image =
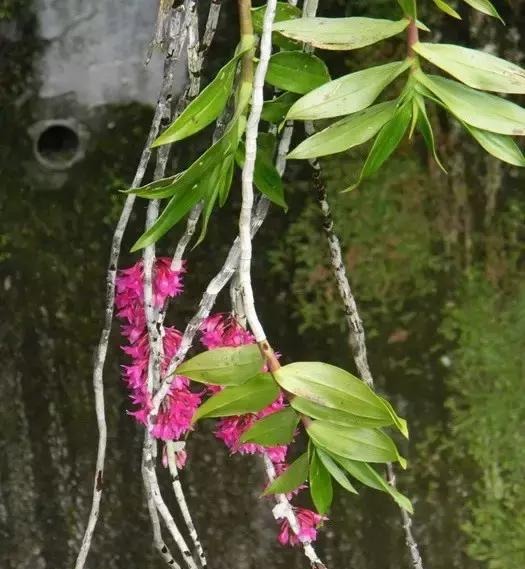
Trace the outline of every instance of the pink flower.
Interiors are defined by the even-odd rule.
[[[187,461],[187,453],[184,448],[174,452],[175,457],[175,461],[177,469],[183,469]],[[165,445],[162,452],[162,463],[165,468],[169,467],[168,462],[168,458],[167,453],[168,451]]]
[[[215,432],[215,436],[224,442],[232,453],[238,452],[241,454],[267,454],[272,462],[276,463],[280,463],[285,461],[288,448],[285,444],[271,447],[267,447],[254,443],[240,443],[239,440],[242,434],[251,427],[256,420],[271,414],[285,407],[283,400],[282,393],[276,400],[266,408],[255,414],[249,414],[224,418],[218,422]]]
[[[219,313],[207,318],[201,326],[201,330],[202,334],[201,339],[202,344],[209,349],[220,347],[234,347],[242,345],[254,343],[254,339],[251,333],[244,329],[231,314]]]
[[[181,389],[172,389],[169,393],[162,408],[157,417],[157,420],[152,430],[152,434],[156,437],[163,440],[177,440],[191,428],[191,420],[200,403],[201,399],[200,395],[192,392],[186,388]]]
[[[282,519],[280,532],[278,536],[278,541],[283,545],[287,545],[294,546],[300,543],[306,543],[315,541],[317,537],[317,530],[327,518],[310,510],[302,508],[294,508],[299,527],[299,532],[297,536],[293,531],[287,519]]]
[[[123,351],[132,358],[132,364],[123,366],[123,377],[130,391],[130,398],[136,408],[129,413],[138,421],[145,424],[151,407],[151,403],[147,387],[147,379],[150,350],[143,299],[143,265],[141,260],[133,266],[120,271],[116,281],[116,291],[115,304],[117,308],[117,316],[123,320],[122,332],[130,344],[122,347]],[[201,395],[190,391],[188,378],[176,376],[173,381],[167,398],[157,418],[157,422],[152,433],[159,438],[169,440],[178,438],[188,431],[191,425],[191,419],[201,400]],[[163,306],[167,298],[175,296],[182,292],[182,276],[184,269],[172,270],[170,258],[157,258],[154,266],[153,283],[154,304],[158,309]],[[178,350],[181,340],[181,333],[173,327],[165,327],[163,339],[164,358],[161,364],[161,372],[166,373],[169,362]]]

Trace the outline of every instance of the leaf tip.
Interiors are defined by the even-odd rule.
[[[340,191],[340,193],[345,194],[343,193],[348,193],[354,190],[359,186],[360,182],[359,180],[358,182],[357,182],[346,188],[345,189]]]
[[[130,249],[130,252],[133,253],[138,251],[143,248],[142,242],[142,238],[139,238]]]

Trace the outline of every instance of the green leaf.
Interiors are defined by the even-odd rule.
[[[448,15],[454,18],[462,20],[461,19],[461,17],[456,10],[453,9],[448,3],[443,0],[433,0],[434,4],[442,11]]]
[[[237,66],[243,50],[219,70],[215,78],[184,110],[180,115],[153,143],[152,148],[182,140],[198,132],[210,124],[218,117],[225,107],[232,93]]]
[[[274,24],[273,29],[290,38],[306,43],[315,47],[330,50],[349,50],[356,49],[373,44],[384,39],[395,35],[403,31],[408,25],[408,20],[393,21],[382,19],[358,17],[340,18],[330,18],[312,17],[310,18],[302,18]]]
[[[151,199],[160,199],[170,197],[197,186],[202,181],[203,177],[209,177],[209,173],[214,167],[223,163],[224,157],[235,152],[239,138],[239,132],[242,132],[245,122],[244,118],[238,117],[230,123],[222,137],[214,144],[209,148],[184,171],[172,177],[156,181],[142,187],[130,189],[127,193],[132,193],[140,197]]]
[[[263,495],[276,494],[286,494],[296,489],[306,481],[308,477],[308,454],[306,451],[297,459],[279,476],[267,487],[263,494]]]
[[[402,9],[404,14],[415,20],[417,17],[416,0],[398,0],[398,3]]]
[[[264,102],[261,118],[266,121],[271,123],[278,124],[284,120],[291,106],[299,99],[299,95],[295,93],[286,92],[272,100]]]
[[[279,22],[301,17],[301,10],[296,6],[294,6],[286,2],[277,2],[274,22]],[[259,7],[252,9],[252,19],[255,32],[259,34],[262,32],[263,21],[266,10],[266,5],[264,5]],[[289,40],[278,33],[272,33],[272,42],[273,44],[285,49],[294,49],[296,50],[300,48],[300,44],[297,42]]]
[[[475,9],[483,13],[498,19],[503,23],[505,23],[493,5],[489,0],[464,0],[466,3]]]
[[[286,210],[287,206],[284,196],[284,186],[281,178],[272,162],[268,159],[268,155],[263,152],[261,154],[258,150],[256,158],[254,174],[254,182],[259,191],[265,195],[273,202]],[[244,144],[240,143],[236,153],[235,158],[239,168],[243,168],[245,157],[245,151]]]
[[[312,453],[309,472],[309,477],[310,493],[314,504],[317,510],[321,514],[325,514],[329,509],[333,499],[333,491],[330,473],[328,471],[317,455],[317,451]]]
[[[287,119],[314,120],[345,115],[362,110],[370,106],[387,85],[410,66],[410,62],[405,60],[374,67],[349,74],[325,84],[304,96],[291,107]]]
[[[206,234],[209,220],[215,204],[220,195],[225,191],[224,187],[226,180],[227,172],[232,159],[228,157],[225,161],[223,165],[217,165],[208,178],[208,189],[203,199],[204,203],[201,224],[201,232],[193,248],[197,247],[204,239]]]
[[[337,425],[353,427],[369,427],[374,428],[388,426],[394,424],[391,416],[385,411],[383,418],[375,418],[365,417],[325,406],[301,397],[295,396],[289,399],[291,406],[298,412],[314,419],[319,419]]]
[[[378,429],[354,427],[343,427],[317,420],[312,422],[306,427],[308,434],[316,446],[320,447],[330,453],[357,461],[384,463],[394,461],[399,461],[402,467],[406,468],[406,460],[400,456],[392,439]]]
[[[516,166],[525,167],[525,158],[521,150],[511,137],[482,130],[463,123],[463,125],[466,129],[487,152],[503,161]]]
[[[414,101],[419,110],[417,121],[418,130],[420,131],[425,141],[425,143],[428,149],[432,154],[436,162],[445,173],[447,172],[438,156],[431,124],[427,114],[425,104],[423,98],[419,95],[414,97]]]
[[[182,363],[176,370],[177,375],[182,375],[198,382],[215,385],[238,385],[242,384],[259,373],[263,366],[263,359],[257,344],[251,344],[238,347],[230,347],[216,348],[202,353]]]
[[[381,398],[382,402],[389,413],[393,423],[404,436],[408,439],[409,437],[408,425],[405,419],[399,417],[396,413],[391,404],[387,399]]]
[[[525,135],[525,109],[507,100],[475,90],[455,81],[432,75],[426,75],[419,71],[415,75],[418,80],[441,100],[451,113],[464,122],[480,129],[502,134],[515,135]]]
[[[412,47],[418,54],[467,85],[476,89],[506,93],[525,93],[525,70],[518,66],[505,60],[484,52],[450,44],[417,43]]]
[[[292,442],[299,419],[298,415],[292,408],[288,407],[280,411],[271,414],[259,420],[250,427],[240,438],[240,442],[253,442],[265,446],[285,445]]]
[[[234,156],[230,156],[226,161],[221,171],[221,184],[219,188],[219,204],[221,208],[224,205],[228,197],[232,183],[235,167],[235,161]]]
[[[272,403],[279,395],[279,389],[272,377],[270,373],[260,373],[242,385],[227,387],[221,391],[215,394],[198,408],[192,420],[193,422],[206,417],[224,417],[249,413],[254,413],[260,411]]]
[[[416,20],[416,27],[420,30],[427,32],[429,32],[431,31],[429,27],[425,25],[422,21],[418,20]]]
[[[275,155],[277,148],[277,140],[276,136],[272,133],[264,132],[259,132],[257,136],[257,153],[268,162],[273,163]]]
[[[386,422],[383,424],[393,424],[394,420],[383,399],[376,394],[363,382],[346,371],[331,365],[319,362],[297,362],[280,367],[274,374],[275,379],[284,390],[295,395],[313,402],[325,407],[368,419]],[[293,399],[291,405],[296,406],[297,402]]]
[[[356,187],[365,179],[375,174],[394,151],[402,140],[411,120],[412,113],[412,109],[410,104],[405,103],[398,107],[395,112],[393,117],[382,127],[374,142],[366,160],[357,183],[343,191],[352,191]]]
[[[388,120],[392,118],[396,105],[395,101],[380,103],[362,111],[357,112],[334,123],[318,133],[311,136],[294,149],[288,156],[289,159],[308,159],[333,154],[344,151],[361,144],[373,137]]]
[[[393,487],[371,466],[365,462],[360,462],[351,460],[332,454],[331,457],[341,465],[347,472],[361,483],[374,489],[388,493],[400,507],[412,514],[413,508],[410,500]]]
[[[185,216],[194,205],[202,199],[209,187],[209,179],[201,178],[194,187],[182,189],[172,197],[163,211],[153,226],[143,234],[135,243],[131,249],[132,253],[156,242]]]
[[[335,461],[326,453],[321,449],[317,447],[316,452],[318,457],[331,475],[343,488],[352,493],[358,494],[357,490],[354,487],[350,482],[343,471],[339,467]]]
[[[314,55],[305,53],[301,51],[287,51],[274,54],[270,60],[265,80],[269,84],[280,89],[300,94],[305,94],[331,80],[327,67],[321,59]]]

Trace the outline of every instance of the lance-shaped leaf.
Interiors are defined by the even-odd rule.
[[[365,462],[361,462],[350,460],[333,454],[329,455],[348,472],[353,477],[363,484],[377,490],[388,493],[400,507],[413,514],[413,508],[410,500],[393,487],[371,466]]]
[[[274,165],[269,159],[267,154],[257,151],[254,173],[254,182],[259,191],[265,195],[273,202],[286,210],[287,206],[284,196],[284,186],[282,180],[277,171]],[[241,169],[244,165],[245,155],[245,147],[241,141],[235,155],[236,162]]]
[[[453,9],[448,3],[443,0],[433,0],[434,4],[442,11],[448,15],[456,19],[461,19],[461,17],[456,10]]]
[[[344,472],[332,458],[320,448],[316,448],[315,451],[318,457],[331,475],[343,488],[352,493],[357,494],[358,492],[350,482]]]
[[[263,106],[261,117],[264,120],[271,123],[279,124],[285,119],[286,115],[293,104],[301,97],[295,93],[286,92],[272,100],[266,101]]]
[[[397,21],[381,19],[360,17],[338,18],[331,18],[314,17],[310,18],[302,18],[274,24],[273,29],[290,38],[306,43],[315,47],[330,50],[351,50],[367,46],[402,32],[408,25],[408,19]]]
[[[408,102],[398,107],[395,112],[393,117],[382,127],[373,144],[360,174],[359,180],[355,184],[343,191],[351,191],[356,187],[365,179],[376,173],[383,164],[395,150],[403,138],[411,120],[412,112],[412,106]]]
[[[463,125],[466,129],[473,137],[487,152],[503,161],[516,166],[525,167],[525,158],[521,150],[511,137],[478,129],[463,123]]]
[[[263,495],[276,494],[284,494],[291,492],[299,487],[307,480],[308,476],[309,463],[308,458],[308,453],[306,452],[297,459],[279,476],[265,489]]]
[[[507,135],[525,135],[525,109],[511,102],[493,95],[486,94],[461,84],[455,81],[432,75],[426,75],[419,71],[415,74],[418,80],[441,100],[451,113],[464,122],[480,129]]]
[[[425,103],[422,97],[417,94],[414,98],[414,103],[419,110],[417,117],[417,123],[418,129],[421,133],[425,141],[425,143],[428,149],[432,154],[436,162],[442,170],[446,173],[446,171],[437,153],[432,127],[426,111]]]
[[[366,427],[375,428],[393,425],[394,421],[387,411],[382,418],[378,418],[364,417],[360,415],[355,415],[346,411],[332,408],[298,396],[290,397],[290,403],[293,408],[300,413],[314,419],[318,419],[338,425],[353,427]]]
[[[287,117],[289,119],[314,120],[345,115],[362,110],[370,106],[387,85],[410,66],[410,62],[405,60],[374,67],[349,74],[325,84],[304,96],[291,107]]]
[[[503,23],[505,23],[493,5],[489,0],[464,0],[466,3],[475,9],[483,13],[498,19]]]
[[[309,483],[312,500],[317,510],[321,514],[325,514],[329,509],[333,499],[333,488],[330,474],[318,456],[316,450],[311,454],[309,473]]]
[[[287,156],[291,159],[308,159],[338,153],[364,143],[373,137],[387,121],[392,118],[396,105],[395,100],[375,105],[364,110],[352,114],[334,123],[318,133],[311,136],[299,145]]]
[[[219,205],[222,207],[225,203],[228,197],[232,183],[235,167],[235,160],[233,155],[227,158],[221,169],[221,184],[219,190]]]
[[[243,433],[240,439],[241,442],[251,442],[266,446],[285,445],[292,442],[299,420],[299,416],[292,408],[288,407],[280,411],[271,414],[259,420]]]
[[[330,81],[330,76],[325,63],[317,56],[300,51],[284,51],[274,54],[270,59],[265,81],[269,84],[280,89],[300,94],[305,94],[322,85]]]
[[[418,43],[412,47],[418,54],[465,84],[476,89],[506,93],[525,93],[525,70],[518,66],[488,53],[455,45],[447,44]]]
[[[202,199],[208,190],[209,186],[209,179],[202,178],[196,183],[194,187],[182,189],[172,197],[163,211],[153,226],[143,234],[135,243],[131,249],[131,253],[155,243],[185,216],[194,205]]]
[[[421,21],[420,20],[416,20],[416,27],[420,30],[427,32],[429,32],[431,31],[429,27]]]
[[[215,78],[184,110],[177,118],[155,141],[151,147],[155,147],[176,142],[186,138],[198,132],[213,122],[222,112],[231,96],[237,67],[239,59],[244,51],[235,57],[219,70]]]
[[[317,420],[311,422],[306,428],[309,435],[315,445],[328,452],[346,458],[362,462],[372,462],[383,463],[397,461],[406,469],[406,461],[399,453],[392,439],[378,429],[343,427]]]
[[[210,171],[218,165],[222,164],[224,157],[235,152],[240,136],[243,131],[245,123],[245,117],[238,117],[229,124],[229,125],[223,136],[209,148],[183,172],[172,177],[156,181],[142,187],[129,189],[127,193],[132,193],[144,198],[153,199],[161,199],[170,197],[183,191],[195,187],[201,181],[203,177],[209,177]]]
[[[384,400],[372,391],[366,384],[343,369],[321,362],[296,362],[281,367],[274,374],[275,379],[284,390],[288,392],[322,406],[364,418],[396,425],[406,437],[406,423],[402,420],[386,405]],[[291,405],[298,405],[293,398]]]
[[[216,348],[202,353],[182,363],[176,370],[177,375],[182,375],[198,382],[215,385],[239,385],[258,374],[263,366],[263,359],[257,344],[251,344],[238,347],[228,347]]]
[[[253,413],[260,411],[272,403],[279,395],[279,389],[272,377],[270,373],[262,373],[257,375],[242,385],[227,387],[221,391],[215,394],[198,408],[192,420],[193,422],[206,417],[223,417]]]
[[[209,220],[216,202],[224,192],[226,192],[230,189],[225,187],[229,175],[233,161],[233,157],[227,157],[222,165],[217,165],[208,178],[208,188],[203,198],[204,205],[201,217],[201,232],[193,248],[197,247],[204,239],[207,231]],[[229,181],[231,184],[231,177]]]

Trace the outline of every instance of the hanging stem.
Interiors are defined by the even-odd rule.
[[[419,41],[419,31],[417,27],[417,24],[415,20],[411,18],[407,30],[407,57],[416,57],[416,53],[414,51],[412,46]]]
[[[260,46],[259,62],[254,77],[250,111],[246,125],[245,144],[246,149],[244,166],[242,173],[242,202],[239,220],[239,233],[241,248],[241,254],[239,268],[239,278],[247,320],[256,341],[260,344],[266,340],[266,335],[256,312],[251,279],[252,242],[250,232],[250,226],[254,197],[253,184],[257,145],[258,129],[263,103],[263,95],[264,81],[271,53],[271,28],[275,16],[276,0],[269,0],[266,7]],[[251,0],[239,0],[241,23],[241,30],[251,29]]]

